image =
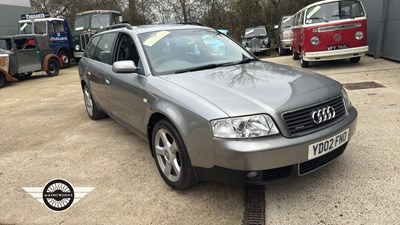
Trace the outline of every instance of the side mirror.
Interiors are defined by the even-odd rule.
[[[279,27],[279,25],[275,25],[274,28],[274,29],[278,29]]]
[[[132,73],[136,72],[138,68],[136,67],[135,63],[131,60],[125,60],[123,61],[118,61],[114,63],[113,62],[112,70],[113,72],[118,73]]]

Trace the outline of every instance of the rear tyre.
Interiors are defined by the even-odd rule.
[[[293,50],[292,52],[292,56],[293,60],[299,60],[300,59],[299,54],[299,53]]]
[[[309,62],[303,59],[303,56],[300,60],[301,66],[303,68],[309,67]]]
[[[98,120],[106,117],[107,115],[101,110],[100,109],[95,102],[89,89],[86,84],[83,87],[83,91],[85,106],[88,116],[93,120]]]
[[[359,62],[361,57],[354,57],[349,59],[351,63],[358,63]]]
[[[286,54],[286,50],[284,49],[279,45],[278,48],[278,52],[279,56],[282,56]]]
[[[60,66],[59,62],[56,58],[52,57],[54,58],[50,58],[48,62],[48,70],[46,72],[48,76],[57,76],[59,74]]]
[[[3,73],[1,71],[0,74],[0,88],[4,86],[5,84],[5,77]]]
[[[65,51],[60,51],[58,55],[59,58],[61,62],[61,68],[69,68],[70,66],[70,56],[69,52]]]
[[[155,126],[152,133],[152,149],[156,164],[160,174],[164,181],[170,186],[176,189],[181,190],[189,188],[197,183],[197,178],[196,178],[191,164],[190,159],[183,141],[176,128],[167,120],[160,120]]]

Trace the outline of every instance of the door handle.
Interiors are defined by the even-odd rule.
[[[105,80],[106,84],[110,84],[111,82],[110,78],[108,77],[106,77]]]

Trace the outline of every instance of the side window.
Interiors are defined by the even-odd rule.
[[[93,58],[93,56],[96,50],[97,45],[99,41],[102,36],[100,34],[99,36],[93,37],[89,44],[89,45],[86,50],[84,54],[84,56],[89,58]]]
[[[43,22],[36,22],[34,23],[34,27],[35,31],[34,29],[35,34],[46,34],[46,21],[41,21]]]
[[[303,25],[304,23],[304,17],[305,11],[302,11],[299,16],[299,25]]]
[[[55,32],[57,33],[64,32],[64,25],[63,21],[55,21],[54,26]]]
[[[116,61],[130,60],[134,61],[135,65],[138,66],[139,62],[139,57],[136,46],[131,36],[124,34],[121,33],[120,36],[118,46],[117,48]]]
[[[18,51],[23,50],[36,49],[36,42],[34,38],[23,38],[21,39],[15,39],[14,42]]]
[[[111,60],[112,48],[114,41],[116,37],[117,33],[108,33],[103,35],[98,44],[95,52],[93,57],[94,59],[107,64],[111,64]]]

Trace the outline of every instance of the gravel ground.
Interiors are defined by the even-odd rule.
[[[148,144],[111,119],[92,121],[86,116],[76,66],[63,70],[58,77],[49,77],[37,73],[29,80],[10,84],[0,89],[0,195],[0,224],[86,224],[242,224],[244,207],[243,187],[204,183],[184,192],[177,192],[165,185],[158,173],[153,159],[150,154]],[[400,110],[400,64],[386,60],[363,57],[359,64],[353,64],[343,61],[313,64],[309,69],[333,78],[342,83],[374,81],[385,86],[378,88],[347,91],[353,104],[359,110],[358,129],[343,155],[326,167],[312,174],[265,186],[266,206],[266,224],[397,224],[400,217],[400,177],[398,148],[400,144],[399,130]],[[50,180],[55,178],[67,179],[74,187],[94,187],[95,189],[65,212],[56,213],[48,209],[23,190],[22,187],[42,187]],[[268,61],[295,66],[300,64],[286,56],[263,59]]]

